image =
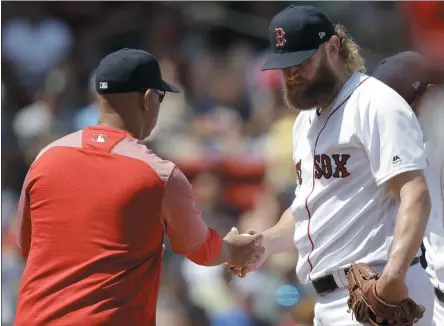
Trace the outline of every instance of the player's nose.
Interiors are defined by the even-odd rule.
[[[300,69],[298,66],[294,66],[292,67],[286,68],[282,70],[283,72],[284,77],[290,79],[294,78],[298,78],[300,75]]]

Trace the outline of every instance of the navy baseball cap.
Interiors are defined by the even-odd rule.
[[[273,18],[270,24],[269,31],[272,53],[261,70],[269,70],[284,69],[289,67],[296,66],[306,61],[318,50],[319,46],[328,40],[335,34],[335,27],[328,17],[325,12],[318,8],[310,6],[301,6],[291,5],[280,12]]]
[[[421,54],[411,51],[405,51],[389,57],[382,60],[372,74],[373,77],[381,81],[399,93],[410,105],[414,102],[418,95],[425,91],[429,84],[444,84],[444,73],[427,66],[425,59]]]
[[[431,72],[426,67],[424,63],[424,58],[418,53],[411,51],[406,51],[386,58],[381,61],[375,69],[372,76],[389,86],[397,92],[411,105],[419,94],[421,94],[426,89],[432,78]]]
[[[156,58],[151,54],[142,50],[125,48],[112,53],[102,59],[96,71],[95,83],[96,91],[100,94],[125,93],[132,92],[144,91],[148,89],[155,89],[166,92],[179,93],[179,89],[163,80],[159,64]]]

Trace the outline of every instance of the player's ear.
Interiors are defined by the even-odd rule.
[[[332,58],[336,57],[339,53],[340,47],[340,39],[337,35],[333,35],[328,41],[326,44],[326,50],[329,57]]]

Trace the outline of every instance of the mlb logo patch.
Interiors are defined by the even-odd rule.
[[[92,137],[92,141],[94,142],[101,143],[105,143],[107,139],[107,135],[105,134],[93,134]]]
[[[108,83],[106,82],[99,82],[99,89],[107,89],[108,87]]]

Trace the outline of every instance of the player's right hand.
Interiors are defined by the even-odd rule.
[[[264,252],[255,262],[251,262],[240,267],[227,263],[224,264],[228,268],[232,275],[239,276],[237,277],[243,278],[250,272],[258,268],[264,263],[268,256],[268,252],[267,254],[266,249],[264,246],[265,251]],[[248,230],[247,233],[248,235],[253,236],[257,234],[256,231],[252,230]],[[245,233],[244,236],[248,236]]]
[[[388,277],[383,273],[376,283],[376,292],[381,299],[388,303],[392,304],[396,304],[404,300],[409,297],[408,294],[408,290],[404,280],[404,278]]]
[[[255,264],[264,255],[265,251],[263,244],[263,235],[261,234],[247,235],[249,236],[239,235],[237,228],[232,228],[232,230],[225,236],[223,240],[230,245],[231,249],[231,257],[225,262],[228,264],[233,266],[240,267],[251,264]]]

